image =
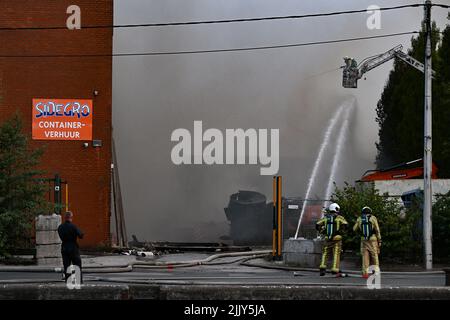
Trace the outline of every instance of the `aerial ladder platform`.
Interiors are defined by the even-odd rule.
[[[357,88],[357,84],[358,80],[362,78],[364,74],[377,67],[395,58],[399,59],[403,61],[423,73],[425,68],[424,64],[414,58],[403,52],[403,48],[401,44],[384,53],[370,57],[366,58],[359,64],[357,64],[356,60],[352,58],[346,57],[344,58],[345,64],[342,68],[343,68],[343,79],[342,84],[344,88]],[[435,74],[433,70],[432,73],[433,79]]]

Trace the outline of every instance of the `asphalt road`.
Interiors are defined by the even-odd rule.
[[[356,274],[345,278],[336,278],[330,275],[319,277],[318,272],[298,271],[292,271],[254,267],[240,265],[239,261],[233,262],[231,258],[218,260],[212,265],[203,265],[191,267],[177,268],[168,267],[159,269],[147,269],[135,266],[131,272],[109,273],[84,273],[84,281],[88,284],[103,283],[101,284],[114,283],[155,284],[214,284],[221,285],[225,284],[232,285],[269,285],[273,284],[282,285],[329,286],[366,286],[367,281]],[[445,285],[445,273],[426,274],[414,273],[381,273],[381,287],[387,288],[394,287],[439,287]],[[2,272],[0,267],[0,284],[13,283],[48,283],[61,282],[61,274],[57,273],[29,272]]]

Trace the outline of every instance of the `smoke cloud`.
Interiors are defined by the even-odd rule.
[[[373,168],[376,153],[377,129],[375,107],[393,63],[388,63],[368,73],[366,81],[359,81],[359,89],[344,89],[341,85],[341,71],[336,69],[343,64],[342,56],[352,56],[358,60],[387,50],[399,44],[409,48],[410,36],[304,47],[240,52],[140,57],[114,57],[113,120],[128,233],[147,240],[190,241],[214,241],[229,231],[224,210],[232,193],[247,189],[258,191],[271,198],[272,177],[259,175],[259,165],[194,165],[176,166],[171,161],[170,154],[174,143],[170,141],[172,130],[183,128],[193,131],[194,120],[202,120],[204,128],[217,128],[223,131],[228,128],[274,128],[280,130],[280,174],[284,177],[284,196],[303,196],[325,128],[331,116],[341,103],[350,97],[355,97],[357,106],[351,119],[350,134],[337,179],[337,184],[358,179],[366,169]],[[382,30],[369,30],[366,26],[367,13],[324,18],[170,27],[119,29],[114,30],[114,53],[211,49],[271,45],[347,38],[419,30],[422,17],[421,8],[382,12]],[[370,5],[387,6],[406,4],[411,1],[384,1],[345,0],[340,1],[260,0],[192,0],[188,1],[178,0],[120,0],[115,2],[115,24],[223,19],[301,14],[366,8]],[[432,13],[440,26],[444,27],[446,11]]]

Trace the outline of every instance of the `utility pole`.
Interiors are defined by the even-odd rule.
[[[424,166],[423,174],[424,188],[423,211],[423,235],[424,257],[424,263],[427,270],[432,269],[433,266],[432,261],[432,80],[433,76],[432,63],[432,50],[431,35],[432,31],[431,22],[431,12],[432,4],[431,0],[425,0],[424,7],[425,49],[425,61],[423,64],[412,57],[402,52],[402,46],[398,46],[382,54],[367,58],[359,65],[353,65],[354,59],[344,58],[346,64],[343,68],[343,73],[342,84],[344,88],[357,88],[357,82],[363,75],[369,71],[394,58],[398,58],[407,63],[411,66],[424,73],[425,77],[424,86],[424,154],[423,158]]]
[[[424,119],[424,189],[423,228],[424,260],[426,270],[432,269],[432,199],[432,115],[432,73],[431,26],[431,9],[432,7],[431,0],[426,0],[424,8],[425,38],[425,61],[424,66],[425,84]]]

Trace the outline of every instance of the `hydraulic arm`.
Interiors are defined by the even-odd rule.
[[[423,73],[424,73],[424,64],[420,62],[414,58],[408,55],[401,50],[403,49],[402,45],[399,45],[386,52],[375,56],[369,57],[365,59],[358,65],[355,59],[347,57],[344,58],[345,64],[342,68],[343,68],[343,87],[348,88],[357,88],[357,81],[362,78],[364,74],[373,69],[377,67],[394,58],[400,59]],[[434,71],[432,71],[433,77],[434,75]]]

